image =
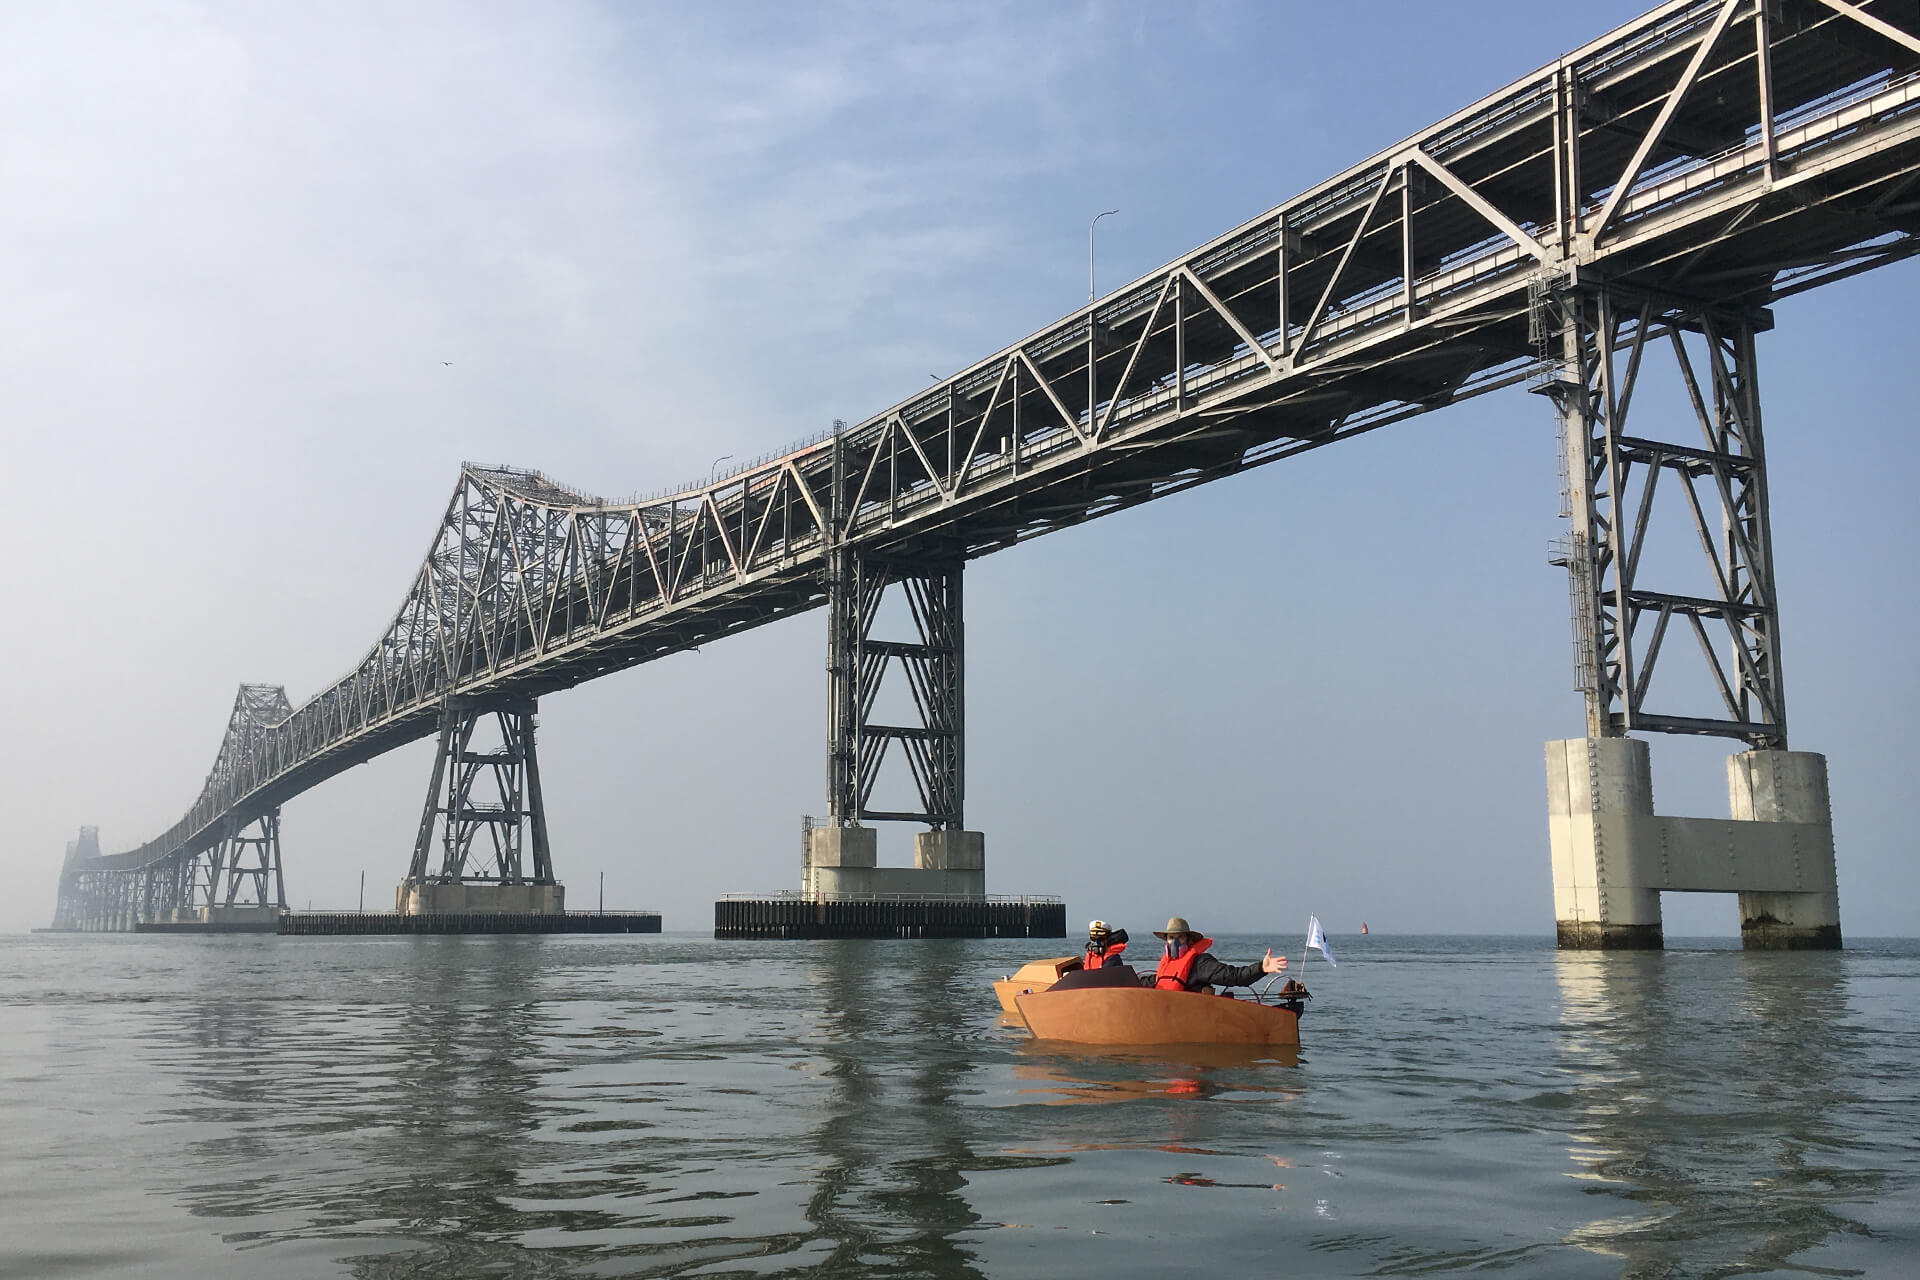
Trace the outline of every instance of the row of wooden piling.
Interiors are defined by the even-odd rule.
[[[731,899],[716,901],[714,937],[723,939],[926,938],[1062,938],[1066,936],[1065,905],[1059,902],[920,900],[813,900],[801,898]]]

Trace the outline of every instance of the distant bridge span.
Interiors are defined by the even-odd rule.
[[[412,740],[442,734],[435,781],[504,763],[503,800],[484,813],[454,780],[437,816],[462,829],[443,872],[461,880],[474,830],[495,832],[495,879],[548,878],[530,709],[540,695],[832,602],[829,800],[834,823],[910,818],[942,831],[964,826],[959,568],[967,559],[1496,389],[1524,382],[1554,401],[1566,437],[1575,640],[1591,738],[1649,731],[1718,734],[1781,750],[1786,736],[1752,342],[1778,299],[1912,255],[1920,222],[1920,2],[1903,0],[1674,0],[884,412],[709,483],[641,500],[608,501],[514,468],[465,466],[423,565],[390,627],[348,674],[295,709],[277,687],[244,686],[204,791],[178,823],[129,853],[70,849],[56,924],[115,928],[254,885],[264,897],[281,803],[339,772]],[[1720,590],[1710,598],[1643,590],[1633,576],[1658,477],[1687,495]],[[1623,429],[1641,358],[1672,348],[1703,432],[1690,444],[1636,437]],[[1663,714],[1649,692],[1654,665],[1670,623],[1696,634],[1713,667],[1724,716]],[[880,756],[895,743],[908,757],[923,803],[911,814],[868,807]],[[894,662],[908,670],[923,723],[889,727],[865,719],[879,675]],[[872,606],[889,583],[907,586],[921,635],[909,644],[871,639]],[[491,755],[467,748],[475,716],[498,712],[506,745]],[[534,873],[520,865],[519,818],[534,818]],[[413,870],[424,875],[437,802],[429,800]]]

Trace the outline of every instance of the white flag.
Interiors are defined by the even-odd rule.
[[[1309,927],[1304,948],[1319,950],[1330,965],[1336,965],[1317,915],[1310,915]]]

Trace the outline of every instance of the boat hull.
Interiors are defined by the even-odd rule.
[[[1048,990],[1065,973],[1080,969],[1082,961],[1079,956],[1062,956],[1030,962],[1008,977],[993,983],[994,990],[1004,1012],[1017,1015],[1015,1000],[1020,995]]]
[[[1287,1007],[1186,992],[1153,989],[1104,987],[1019,994],[1015,998],[1016,1009],[1035,1038],[1103,1045],[1192,1044],[1299,1044],[1299,1013]]]

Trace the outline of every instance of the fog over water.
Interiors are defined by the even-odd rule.
[[[0,180],[0,435],[11,484],[0,514],[11,608],[0,646],[13,685],[0,762],[9,807],[0,931],[48,922],[62,847],[86,823],[116,852],[164,830],[198,794],[240,681],[283,683],[296,705],[343,674],[380,633],[407,589],[463,460],[516,463],[609,497],[685,482],[878,409],[1070,312],[1086,297],[1087,220],[1107,208],[1095,252],[1102,291],[1163,263],[1636,15],[1638,3],[1309,6],[1121,1],[1068,6],[10,4],[0,11],[7,155]],[[1541,743],[1578,732],[1564,574],[1544,562],[1561,522],[1552,413],[1517,388],[988,558],[968,569],[968,824],[986,832],[990,890],[1063,894],[1073,918],[1190,916],[1211,929],[1260,929],[1316,911],[1334,928],[1539,934],[1552,925]],[[1912,651],[1915,441],[1911,262],[1783,303],[1760,345],[1793,746],[1830,755],[1843,922],[1849,937],[1920,933],[1908,728],[1920,708]],[[718,893],[797,887],[799,818],[824,808],[824,616],[815,613],[543,699],[540,742],[556,864],[575,899],[663,911],[669,928],[700,929]],[[286,885],[295,905],[384,904],[405,867],[430,766],[424,742],[354,770],[285,806]],[[1725,814],[1724,743],[1655,741],[1655,792],[1663,813]],[[1733,932],[1732,901],[1668,899],[1669,934]],[[885,831],[882,860],[909,860],[907,832]]]

